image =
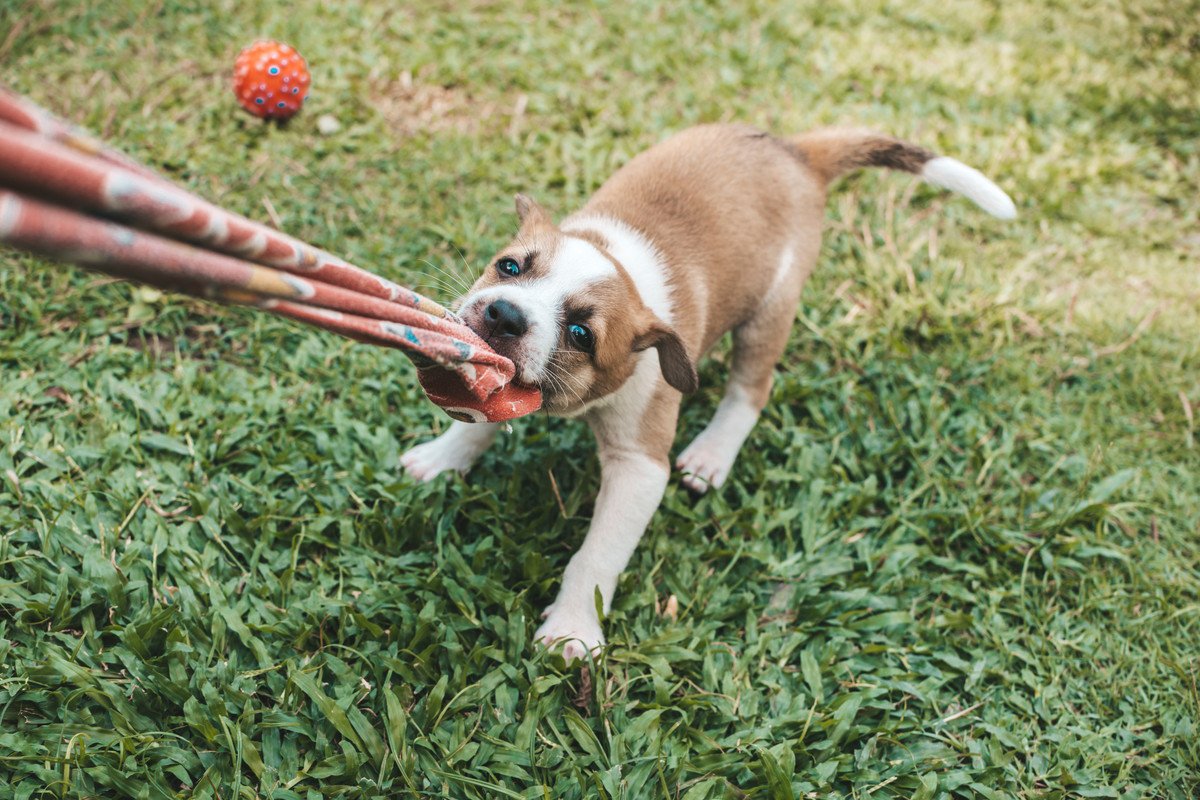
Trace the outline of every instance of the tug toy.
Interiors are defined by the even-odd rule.
[[[235,61],[234,90],[240,105],[251,114],[266,119],[286,120],[297,114],[307,97],[311,78],[305,61],[295,49],[286,44],[268,40],[260,40],[243,50]]]
[[[513,383],[514,364],[491,349],[450,310],[412,291],[275,230],[226,211],[190,193],[0,86],[0,244],[117,276],[226,303],[249,305],[369,343],[401,349],[417,366],[419,379],[429,398],[454,418],[466,421],[503,421],[537,411],[542,401],[537,389]]]

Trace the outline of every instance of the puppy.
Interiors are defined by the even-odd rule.
[[[527,196],[515,198],[521,228],[458,304],[460,315],[482,338],[516,363],[518,380],[541,388],[548,413],[586,419],[597,438],[602,481],[588,533],[566,568],[557,598],[546,610],[534,638],[548,646],[561,642],[568,662],[596,650],[605,642],[594,601],[597,589],[608,612],[616,585],[666,489],[681,396],[698,389],[696,362],[725,332],[732,332],[733,356],[726,391],[710,423],[674,461],[687,488],[698,493],[724,484],[741,448],[769,398],[775,366],[789,337],[803,285],[816,264],[828,184],[845,172],[864,167],[883,167],[915,173],[931,184],[961,193],[998,218],[1015,218],[1015,206],[1006,194],[974,168],[888,136],[854,129],[825,129],[781,139],[747,126],[707,125],[686,130],[634,158],[607,181],[582,209],[556,225],[551,216]],[[447,470],[466,472],[496,438],[498,425],[454,422],[443,436],[407,451],[401,464],[417,480],[426,481]]]

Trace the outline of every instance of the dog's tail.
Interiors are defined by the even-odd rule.
[[[992,215],[1002,219],[1013,219],[1016,215],[1015,206],[1007,194],[980,172],[955,159],[937,155],[919,146],[879,133],[854,128],[822,128],[789,139],[810,167],[826,185],[845,172],[867,167],[881,167],[905,171],[919,176],[929,183],[962,194]]]

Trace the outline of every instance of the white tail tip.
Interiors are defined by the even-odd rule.
[[[1014,219],[1016,215],[1016,208],[1009,196],[994,183],[977,170],[955,159],[948,157],[936,157],[926,162],[921,172],[921,177],[929,183],[961,194],[971,200],[988,213],[1000,219]]]

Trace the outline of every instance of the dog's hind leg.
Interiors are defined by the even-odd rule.
[[[809,271],[806,264],[802,270],[795,262],[795,253],[789,247],[781,256],[776,280],[756,314],[732,330],[733,352],[731,372],[723,398],[710,422],[676,459],[676,466],[683,474],[681,483],[693,492],[702,493],[711,487],[720,488],[728,477],[740,449],[756,423],[770,396],[774,369],[786,346],[793,323],[801,289]]]

